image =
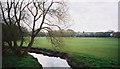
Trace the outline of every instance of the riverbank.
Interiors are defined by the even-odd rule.
[[[34,66],[34,69],[42,69],[42,65],[38,63],[37,59],[32,56],[28,54],[26,57],[22,58],[18,56],[14,55],[10,49],[6,47],[7,48],[3,48],[2,55],[2,69],[7,69],[5,68],[10,69],[11,68],[16,69],[20,69],[33,68]]]
[[[52,57],[59,57],[66,60],[71,68],[73,69],[80,68],[86,68],[97,69],[95,68],[100,69],[100,68],[104,69],[109,68],[107,67],[117,69],[117,63],[116,62],[118,61],[115,62],[111,60],[112,61],[109,61],[110,59],[97,58],[93,56],[89,55],[80,53],[76,54],[75,53],[73,54],[72,55],[64,52],[56,51],[50,49],[40,48],[33,48],[33,47],[29,49],[29,52],[34,53],[46,55]],[[23,47],[24,50],[26,47]],[[79,55],[81,54],[81,56]],[[77,57],[74,57],[75,56]],[[93,64],[90,64],[91,63]]]
[[[74,69],[74,68],[79,67],[84,67],[82,62],[78,64],[74,62],[70,56],[69,55],[69,54],[62,52],[58,51],[54,51],[50,49],[40,48],[32,48],[34,47],[30,48],[28,51],[31,53],[34,53],[46,55],[50,57],[60,57],[61,59],[65,59],[68,63],[70,67]],[[26,47],[22,47],[23,51]]]
[[[111,62],[109,60],[109,58],[107,63],[106,60],[107,59],[96,59],[95,57],[82,54],[81,56],[78,55],[80,55],[80,53],[76,54],[74,52],[74,55],[73,55],[66,53],[58,51],[50,50],[52,49],[38,48],[33,48],[33,47],[29,49],[29,52],[32,52],[30,53],[34,52],[34,53],[46,55],[52,57],[59,57],[66,60],[71,68],[74,69],[78,68],[77,67],[81,68],[85,67],[84,68],[88,67],[86,68],[90,67],[91,68],[92,66],[92,69],[96,69],[97,66],[97,69],[100,69],[102,67],[102,69],[105,67],[110,67],[109,66],[109,62],[110,63],[112,63],[110,64],[114,66],[110,66],[111,67],[113,67],[115,69],[115,68],[117,69],[116,66],[117,62],[115,65],[114,63],[116,62]],[[17,68],[22,67],[26,67],[24,68],[29,67],[27,68],[31,67],[29,68],[34,67],[36,69],[42,69],[42,68],[41,64],[39,64],[37,59],[32,56],[28,55],[28,56],[24,58],[19,58],[21,57],[16,56],[13,54],[12,54],[10,50],[6,50],[8,51],[3,52],[3,69],[7,67],[19,67]],[[21,48],[24,50],[26,47]],[[93,63],[94,64],[89,64],[89,63]],[[102,66],[100,66],[101,63]],[[77,57],[73,57],[75,56]],[[79,56],[78,58],[77,56]],[[107,65],[104,65],[105,64]]]
[[[118,58],[119,60],[118,53],[118,39],[116,38],[91,38],[93,37],[89,38],[90,37],[86,38],[88,37],[83,38],[82,36],[82,38],[78,38],[74,37],[73,39],[73,37],[69,38],[65,37],[64,39],[63,37],[63,46],[60,47],[56,50],[58,51],[68,53],[72,60],[72,63],[76,65],[78,67],[117,67],[118,65]],[[47,37],[37,37],[36,36],[35,41],[32,47],[35,48],[49,49],[53,51],[56,51],[52,46],[50,42],[45,38]],[[28,46],[26,45],[27,43],[27,41],[25,44],[24,42],[24,46]]]

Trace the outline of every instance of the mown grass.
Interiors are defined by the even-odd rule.
[[[85,64],[83,65],[90,66],[101,66],[103,67],[108,66],[106,67],[110,66],[114,66],[113,67],[117,65],[118,57],[118,39],[116,38],[74,38],[70,37],[72,38],[63,38],[64,44],[59,50],[63,52],[66,52],[71,55],[71,56],[74,60],[75,62],[79,64],[79,63],[83,62]],[[51,45],[49,41],[50,40],[48,40],[44,37],[37,37],[35,40],[35,44],[34,42],[33,47],[44,48],[50,49],[54,50],[54,49]],[[24,45],[26,45],[25,43]]]

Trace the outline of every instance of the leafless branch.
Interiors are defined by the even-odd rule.
[[[5,17],[5,15],[2,5],[1,0],[0,2],[1,9],[2,13],[2,16],[4,20],[4,21],[6,24],[7,26],[8,24],[8,23]]]
[[[34,15],[31,9],[27,6],[27,8],[32,15],[33,17]]]
[[[60,26],[52,24],[51,24],[44,22],[44,24],[46,24],[50,26],[55,26],[59,28],[59,30],[61,30]]]
[[[26,7],[32,3],[33,2],[28,2],[22,9],[21,11],[23,11]]]
[[[7,1],[7,6],[8,12],[7,10],[8,16],[8,18],[11,26],[12,21],[11,20],[11,16],[10,15],[12,14],[10,14],[13,2],[9,2],[11,3],[9,4],[8,0]]]
[[[48,7],[45,14],[47,14],[47,12],[48,12],[50,8],[53,4],[54,3],[53,0],[52,0],[50,5]]]
[[[30,26],[24,19],[23,21],[32,31],[32,27],[30,27]]]
[[[35,2],[33,2],[34,8],[35,6],[36,11],[35,18],[38,14],[38,7],[37,7]]]
[[[41,17],[43,13],[42,13],[34,20],[36,21]]]

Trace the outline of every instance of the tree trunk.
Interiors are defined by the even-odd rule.
[[[10,48],[14,54],[19,55],[17,56],[21,56],[21,51],[18,47],[16,41],[13,41],[14,45],[13,43],[14,46],[12,46],[12,41],[7,41],[8,45],[9,43]]]
[[[19,47],[18,46],[16,41],[14,41],[14,47],[13,45],[14,49],[14,53],[19,56],[21,56],[21,51]]]
[[[12,43],[11,41],[7,41],[8,44],[11,50],[14,52],[13,50]]]
[[[32,37],[30,42],[29,42],[28,46],[24,51],[22,55],[22,57],[25,57],[26,56],[29,49],[30,49],[34,42],[34,37]]]
[[[21,50],[22,50],[23,43],[24,39],[22,38],[20,46],[18,47],[20,51]]]

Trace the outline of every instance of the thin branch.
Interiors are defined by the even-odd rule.
[[[13,2],[9,2],[11,3],[9,7],[9,3],[8,0],[7,1],[7,6],[8,12],[7,10],[8,16],[8,18],[11,26],[12,21],[11,20],[10,12],[12,7]]]
[[[38,14],[38,7],[37,7],[35,2],[33,2],[34,8],[35,6],[36,11],[35,18]]]
[[[25,5],[21,11],[23,11],[28,5],[32,3],[33,2],[30,2],[26,5]]]
[[[43,13],[42,13],[34,20],[36,21],[41,17]]]
[[[20,11],[21,11],[23,3],[24,0],[22,0],[21,4],[20,5]]]
[[[17,4],[14,0],[14,5],[16,3],[15,7],[17,7],[19,3],[19,0],[18,0]]]
[[[49,19],[45,18],[49,23],[52,23]]]
[[[22,21],[25,23],[32,31],[32,29],[29,24],[26,24],[28,23],[24,20]]]
[[[61,30],[60,26],[52,24],[51,24],[44,22],[44,24],[46,24],[50,26],[55,26],[59,28],[59,30]]]
[[[14,13],[16,21],[18,21],[17,13],[16,9],[17,11],[17,6],[14,2]]]
[[[48,12],[50,8],[53,4],[54,3],[53,0],[51,2],[51,3],[47,9],[45,14],[47,14],[47,12]]]
[[[4,21],[6,24],[7,26],[8,24],[8,23],[6,19],[5,20],[5,15],[2,5],[1,0],[0,2],[2,14],[2,18],[3,16]]]
[[[44,10],[41,8],[41,4],[43,3],[38,2],[38,8],[42,11]]]
[[[33,16],[35,16],[28,6],[27,7],[27,8]]]

